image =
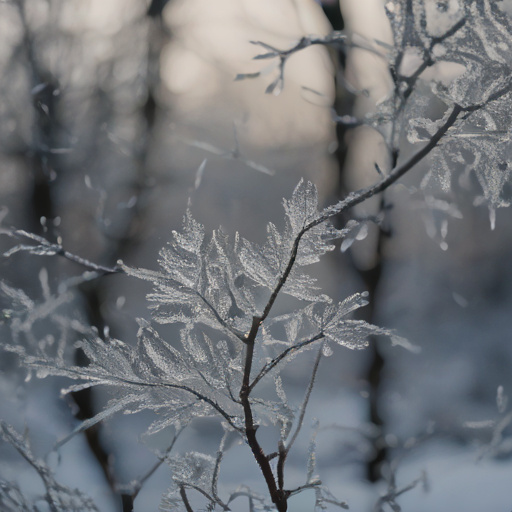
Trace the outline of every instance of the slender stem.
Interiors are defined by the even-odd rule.
[[[24,441],[19,439],[17,433],[13,433],[14,429],[2,421],[0,424],[0,429],[2,430],[4,439],[10,443],[18,452],[33,468],[36,471],[43,482],[47,492],[45,498],[51,511],[52,512],[59,512],[59,504],[54,501],[55,494],[50,491],[54,488],[55,484],[52,480],[51,475],[48,471],[37,462],[30,450],[28,444]]]
[[[465,111],[468,109],[455,104],[446,122],[442,125],[425,146],[411,157],[408,161],[392,170],[387,176],[375,184],[371,186],[350,194],[336,205],[325,210],[327,212],[306,226],[300,236],[313,227],[363,202],[367,199],[388,188],[410,170],[431,152],[446,133],[454,124],[461,112]]]
[[[166,458],[172,450],[178,438],[182,431],[182,429],[176,432],[171,443],[165,451],[163,455],[159,457],[159,459],[145,475],[139,479],[137,488],[131,496],[133,501],[135,500],[144,484],[155,472],[158,468],[162,465]]]
[[[181,497],[187,512],[193,512],[193,510],[188,500],[188,498],[186,494],[185,487],[182,485],[180,488],[180,495]]]
[[[253,503],[254,499],[262,504],[266,503],[265,502],[264,498],[255,494],[251,492],[249,488],[245,488],[248,490],[239,490],[230,495],[228,503],[230,503],[239,497],[247,497],[249,500],[250,512],[254,512]],[[245,487],[244,485],[240,487]]]
[[[221,464],[224,454],[224,450],[225,442],[229,433],[230,432],[226,430],[222,438],[217,455],[216,461],[212,478],[212,495],[216,502],[225,510],[229,510],[229,507],[222,501],[218,495],[218,480],[220,469]]]
[[[287,455],[287,451],[283,442],[280,439],[278,446],[279,452],[278,452],[277,473],[279,489],[283,492],[284,486],[284,467]]]
[[[305,226],[298,234],[294,242],[288,263],[276,287],[272,293],[261,317],[262,322],[266,319],[279,293],[286,282],[294,265],[297,256],[299,244],[302,238],[310,229],[331,218],[363,202],[374,195],[381,192],[394,183],[430,153],[447,131],[455,122],[462,111],[467,110],[456,104],[447,120],[432,137],[427,145],[415,154],[405,163],[391,171],[390,174],[374,185],[350,194],[342,201],[332,207],[328,208],[327,212]]]
[[[301,429],[303,424],[304,419],[307,406],[312,392],[316,377],[322,355],[323,346],[325,343],[319,348],[314,364],[313,369],[308,387],[305,394],[303,401],[300,408],[300,412],[297,426],[293,436],[289,442],[286,447],[286,455],[289,451],[296,440]]]
[[[279,485],[280,489],[283,489],[284,483],[284,469],[288,454],[297,438],[302,427],[306,410],[311,394],[313,388],[322,354],[323,344],[318,351],[314,364],[309,384],[302,403],[296,429],[289,443],[288,442],[286,448],[282,442],[279,446],[279,456],[277,469]]]
[[[254,353],[254,345],[257,334],[262,320],[261,317],[254,316],[252,325],[251,329],[245,340],[246,346],[246,352],[244,373],[242,386],[241,395],[244,390],[249,388],[250,376],[251,372]]]
[[[290,491],[290,495],[295,495],[303,491],[304,490],[311,489],[319,486],[322,485],[322,482],[317,480],[317,481],[300,486]]]
[[[273,452],[269,454],[268,453],[267,458],[269,461],[277,457],[280,454],[277,452]]]
[[[208,493],[203,489],[197,485],[195,485],[189,482],[184,482],[176,481],[177,485],[179,485],[180,489],[183,488],[189,488],[194,490],[198,492],[208,499],[211,503],[216,503],[215,499]],[[225,507],[225,505],[221,502],[220,501],[221,506]]]
[[[250,384],[250,375],[253,361],[255,340],[262,320],[261,317],[254,317],[251,329],[246,339],[246,350],[244,374],[242,387],[240,393],[240,399],[244,410],[245,430],[247,441],[265,479],[272,501],[276,506],[279,512],[286,512],[287,508],[286,496],[282,489],[278,490],[274,476],[268,459],[260,445],[256,437],[257,426],[255,425],[251,406],[249,399],[249,395],[251,391]]]

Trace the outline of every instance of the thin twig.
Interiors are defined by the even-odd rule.
[[[212,495],[216,502],[225,510],[229,510],[229,507],[222,501],[218,495],[218,480],[220,469],[221,464],[224,454],[224,447],[229,431],[226,430],[222,438],[217,455],[216,461],[212,478]]]
[[[289,491],[290,495],[290,496],[298,494],[303,491],[306,490],[314,488],[319,486],[322,485],[322,482],[318,480],[314,481],[315,482],[305,484],[294,489]],[[328,501],[326,500],[324,499],[324,501]]]
[[[401,51],[398,54],[393,65],[390,65],[389,70],[395,84],[394,93],[394,111],[391,134],[389,140],[390,148],[390,152],[395,165],[398,154],[398,143],[395,143],[397,129],[397,125],[400,121],[400,117],[405,109],[408,100],[414,89],[419,78],[424,71],[435,64],[436,60],[433,56],[433,50],[436,44],[440,43],[452,36],[465,25],[466,19],[462,18],[443,34],[436,37],[430,37],[430,43],[428,48],[423,47],[423,58],[422,62],[413,74],[409,76],[402,76],[399,72],[408,42],[407,38],[403,38]],[[406,18],[411,21],[411,30],[407,33],[412,33],[414,28],[412,4],[408,4]],[[400,88],[403,83],[407,84],[405,91],[401,91]],[[405,27],[406,32],[408,27]]]
[[[261,323],[267,318],[274,303],[287,280],[292,270],[297,256],[299,244],[302,238],[309,230],[323,222],[363,202],[374,195],[381,192],[394,183],[405,174],[431,152],[447,131],[455,122],[461,112],[468,110],[468,109],[455,104],[447,120],[432,137],[427,145],[412,156],[407,162],[396,168],[387,176],[375,184],[371,186],[349,194],[346,198],[335,205],[326,209],[324,214],[308,224],[299,232],[294,242],[288,263],[283,273],[269,299],[261,317]]]
[[[189,482],[182,482],[178,481],[175,483],[180,486],[180,490],[182,488],[189,488],[194,490],[198,492],[207,498],[210,502],[215,503],[216,503],[215,499],[208,493],[203,489],[200,487]]]
[[[240,486],[248,490],[238,490],[232,494],[230,496],[228,503],[230,503],[239,497],[247,497],[249,500],[250,512],[254,512],[254,506],[253,499],[263,504],[265,503],[265,499],[251,491],[248,487],[244,486]],[[264,508],[267,509],[267,507]]]
[[[278,478],[280,489],[283,489],[284,483],[284,469],[288,454],[297,438],[302,427],[306,410],[311,394],[315,381],[320,361],[322,356],[323,347],[323,343],[317,353],[309,383],[303,400],[300,407],[300,412],[295,431],[286,448],[283,443],[282,450],[280,445],[278,464],[277,471],[278,469]]]
[[[293,436],[289,442],[286,447],[286,453],[287,455],[296,440],[302,427],[304,419],[307,406],[312,392],[316,377],[322,355],[323,347],[324,343],[318,350],[314,364],[313,369],[308,387],[305,394],[303,401],[300,407],[300,412],[298,421],[296,429]]]
[[[94,271],[100,271],[105,274],[120,273],[125,273],[119,266],[109,267],[97,264],[79,256],[66,251],[61,244],[55,244],[38,235],[21,230],[2,227],[0,230],[0,234],[4,234],[13,238],[18,238],[20,237],[39,242],[40,246],[26,246],[20,245],[15,247],[3,254],[7,257],[21,250],[35,251],[39,248],[43,251],[40,255],[50,255],[48,256],[58,255]]]
[[[286,349],[280,354],[271,361],[265,365],[249,387],[251,392],[261,379],[284,359],[289,355],[314,342],[324,338],[324,333],[320,333],[315,336],[304,341],[298,343]]]
[[[193,510],[188,500],[186,493],[184,485],[180,486],[180,495],[181,497],[187,512],[193,512]]]
[[[179,429],[175,434],[171,443],[165,451],[163,455],[158,457],[160,458],[145,475],[138,480],[138,484],[136,489],[131,496],[134,501],[138,495],[144,484],[156,471],[161,465],[165,462],[166,458],[172,450],[177,440],[183,429]]]
[[[59,512],[60,509],[59,504],[54,501],[55,493],[51,492],[52,488],[54,487],[53,483],[50,479],[50,475],[45,471],[43,471],[41,465],[37,463],[26,442],[20,443],[19,441],[12,432],[8,425],[2,421],[0,425],[4,437],[33,468],[38,474],[42,481],[47,491],[45,497],[51,512]]]

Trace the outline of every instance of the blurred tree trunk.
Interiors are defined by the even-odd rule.
[[[379,397],[382,377],[381,376],[385,361],[378,347],[377,340],[372,337],[369,341],[370,358],[365,377],[369,385],[369,407],[368,414],[369,420],[382,431],[384,423],[380,413]],[[382,234],[379,230],[376,254],[373,260],[375,266],[361,270],[354,261],[354,267],[361,277],[369,294],[369,306],[360,312],[366,321],[374,324],[374,314],[376,303],[376,295],[382,271],[381,248]],[[346,64],[346,56],[344,52],[338,51],[335,56],[336,60],[336,96],[334,106],[338,116],[351,115],[354,108],[355,96],[349,92],[343,84],[342,77]],[[337,160],[340,177],[340,184],[339,196],[344,197],[346,192],[343,187],[345,163],[346,165],[348,147],[346,136],[348,129],[344,124],[337,124],[336,128],[337,140],[338,145],[334,155]],[[383,443],[378,438],[374,444],[374,453],[371,459],[367,461],[366,472],[368,480],[372,482],[378,481],[381,477],[380,467],[387,457],[386,449]],[[343,30],[345,26],[339,2],[323,2],[323,9],[334,30],[339,31]]]

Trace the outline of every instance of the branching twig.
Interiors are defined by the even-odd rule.
[[[396,498],[405,493],[415,488],[419,483],[423,483],[425,486],[426,480],[426,474],[423,472],[421,476],[402,488],[397,491],[394,472],[391,473],[389,482],[388,487],[388,491],[385,495],[380,497],[377,501],[375,505],[374,512],[384,512],[382,507],[386,502],[390,505],[393,510],[400,510],[400,508],[396,502]]]
[[[431,152],[446,133],[455,123],[462,112],[472,112],[480,109],[484,105],[478,105],[464,108],[458,105],[454,105],[445,122],[432,137],[426,145],[406,162],[393,170],[389,174],[374,185],[350,194],[337,204],[324,210],[316,219],[308,223],[298,234],[294,241],[287,265],[268,301],[260,317],[254,317],[250,333],[246,336],[246,353],[245,368],[240,398],[244,408],[246,432],[248,442],[265,478],[272,499],[280,512],[285,512],[287,508],[286,500],[289,494],[281,488],[277,489],[275,480],[268,461],[256,438],[256,434],[249,397],[250,392],[263,375],[276,365],[293,350],[297,350],[299,346],[291,347],[285,351],[266,367],[262,371],[252,384],[249,384],[254,352],[254,343],[261,324],[267,318],[274,303],[292,271],[298,252],[299,245],[302,238],[310,229],[351,208],[388,188],[410,170]],[[304,344],[310,343],[314,340],[307,340]],[[321,338],[324,334],[319,334],[317,339]]]
[[[300,407],[300,412],[295,431],[290,441],[286,446],[282,441],[279,442],[279,446],[277,470],[279,488],[282,492],[284,488],[284,469],[288,454],[295,441],[297,438],[303,423],[306,410],[313,387],[322,354],[323,345],[319,350],[316,357],[311,377],[302,403]],[[287,491],[288,496],[292,491]]]
[[[115,273],[123,273],[124,271],[119,266],[109,267],[97,264],[79,256],[66,251],[61,244],[55,244],[38,235],[21,230],[1,227],[0,234],[4,234],[13,238],[24,238],[38,242],[39,246],[29,246],[21,244],[12,248],[4,254],[6,258],[21,250],[27,251],[33,254],[50,256],[57,255],[61,256],[93,271],[102,272],[103,275]]]
[[[226,430],[222,438],[217,455],[216,461],[212,478],[212,495],[216,502],[225,510],[229,510],[228,505],[223,502],[218,495],[218,480],[220,469],[221,464],[224,454],[224,447],[226,439],[229,433],[230,432]]]
[[[125,378],[116,377],[116,381],[130,386],[139,387],[168,388],[181,390],[189,393],[193,395],[198,399],[208,404],[220,414],[229,424],[232,428],[241,433],[243,432],[241,428],[233,422],[233,416],[229,415],[220,405],[210,398],[190,387],[166,382],[154,382],[136,381]],[[90,374],[84,377],[79,368],[67,368],[65,372],[77,374],[77,378],[82,378],[95,381],[89,385],[112,383],[112,376],[105,380],[101,375],[93,378]],[[57,444],[56,448],[60,447],[75,435],[80,432],[87,429],[91,424],[84,428],[82,428],[85,422],[76,429]],[[32,364],[37,367],[37,362]],[[41,365],[42,369],[47,366]]]
[[[252,390],[263,377],[289,355],[299,350],[304,347],[324,338],[324,333],[320,333],[315,336],[304,341],[298,343],[286,349],[280,354],[271,361],[265,365],[257,376],[251,384],[249,389]]]
[[[292,496],[298,494],[304,490],[313,489],[323,484],[318,480],[301,486],[289,491],[291,497]]]
[[[278,77],[266,88],[265,94],[274,94],[278,95],[282,90],[284,83],[284,67],[289,57],[298,52],[306,48],[317,45],[333,47],[343,49],[347,47],[358,48],[366,50],[382,58],[386,57],[369,45],[365,46],[361,45],[349,40],[346,34],[340,31],[334,31],[325,37],[307,36],[303,37],[292,47],[287,50],[280,50],[272,46],[260,41],[251,41],[251,43],[262,47],[269,51],[266,53],[255,56],[253,60],[263,60],[279,58],[279,68]],[[234,81],[256,78],[260,76],[261,72],[237,74]]]
[[[401,114],[404,112],[407,102],[414,89],[419,78],[424,71],[435,64],[436,60],[433,56],[433,50],[435,46],[452,36],[462,28],[467,20],[463,18],[443,34],[435,37],[430,37],[430,43],[428,48],[423,47],[423,58],[421,63],[412,75],[406,76],[399,74],[399,72],[408,42],[405,37],[402,43],[403,47],[396,57],[394,64],[391,65],[389,70],[395,84],[394,91],[394,112],[390,139],[388,143],[394,166],[398,157],[398,143],[394,140],[397,136],[397,125],[400,121]],[[414,16],[411,11],[407,16]],[[406,85],[405,89],[401,89],[404,83]]]
[[[240,151],[237,137],[236,126],[235,129],[235,148],[232,150],[224,150],[205,142],[178,137],[175,137],[182,142],[192,147],[194,147],[218,156],[224,159],[238,161],[248,167],[270,176],[275,176],[275,171],[249,159],[243,157]]]
[[[9,257],[20,251],[26,251],[32,254],[46,256],[52,256],[57,255],[74,262],[94,272],[99,272],[100,274],[93,277],[119,273],[127,274],[120,259],[114,267],[109,267],[97,264],[80,256],[76,255],[65,250],[61,243],[52,243],[43,237],[23,230],[8,228],[0,226],[0,234],[4,234],[12,238],[17,238],[22,237],[37,242],[39,245],[30,246],[21,244],[14,247],[3,254],[4,257]],[[243,334],[232,327],[221,317],[217,311],[203,295],[196,290],[185,286],[171,278],[157,272],[152,272],[151,275],[166,280],[172,284],[177,284],[182,287],[186,288],[199,297],[211,312],[222,327],[239,340],[245,342],[245,338]],[[83,281],[79,279],[78,283]]]
[[[431,152],[448,130],[449,128],[453,126],[461,112],[472,110],[476,110],[482,106],[468,107],[464,108],[458,105],[454,105],[452,111],[445,122],[432,137],[427,145],[414,155],[405,163],[391,171],[388,176],[371,186],[349,194],[345,199],[334,205],[325,209],[323,213],[316,219],[307,224],[298,234],[293,245],[288,263],[283,273],[269,299],[261,317],[261,323],[267,318],[274,303],[278,295],[285,284],[293,268],[297,255],[300,242],[302,238],[310,229],[351,208],[388,188],[411,169]]]
[[[239,497],[247,497],[249,501],[249,512],[254,512],[254,501],[258,501],[263,505],[265,510],[269,510],[270,508],[264,505],[266,500],[261,496],[257,495],[247,487],[242,485],[240,488],[230,495],[228,502],[228,504],[230,503]],[[240,490],[245,489],[247,490]]]
[[[135,500],[138,495],[144,484],[166,460],[166,458],[172,450],[177,440],[183,429],[179,429],[175,434],[171,443],[162,455],[158,457],[160,459],[150,469],[147,473],[138,480],[138,484],[135,491],[131,494],[132,500]]]
[[[228,506],[224,504],[220,499],[218,502],[208,493],[200,487],[189,482],[182,482],[178,481],[176,482],[180,489],[180,496],[181,494],[181,489],[189,488],[194,490],[198,492],[208,499],[212,504],[218,503],[224,510],[230,510]],[[183,494],[182,497],[183,499]]]
[[[255,340],[262,320],[261,317],[254,317],[251,329],[246,338],[246,347],[245,364],[242,388],[240,391],[240,399],[244,410],[245,428],[245,433],[247,441],[256,460],[264,476],[272,501],[276,506],[279,512],[286,512],[287,508],[286,499],[282,491],[278,490],[274,476],[268,459],[261,447],[256,437],[257,426],[255,425],[251,406],[249,399],[249,395],[251,391],[250,384],[250,376],[253,360]]]

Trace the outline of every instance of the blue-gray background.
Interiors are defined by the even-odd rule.
[[[281,198],[289,196],[301,176],[317,184],[323,206],[336,199],[342,184],[345,189],[358,188],[376,179],[373,162],[387,163],[380,139],[365,128],[348,135],[346,168],[340,180],[335,154],[336,136],[329,111],[336,94],[332,56],[322,48],[312,48],[291,58],[286,69],[284,90],[279,96],[263,94],[277,72],[251,58],[261,51],[248,41],[259,40],[284,48],[305,34],[326,34],[331,29],[319,6],[311,0],[233,1],[186,0],[152,3],[139,0],[22,0],[0,5],[0,205],[9,209],[3,223],[50,237],[62,236],[65,249],[107,266],[122,258],[129,265],[156,269],[159,250],[179,226],[189,199],[194,217],[210,231],[219,227],[262,243],[267,222],[282,223]],[[391,459],[406,441],[433,431],[431,438],[409,451],[398,467],[397,484],[402,487],[426,470],[431,490],[414,489],[399,499],[405,512],[506,510],[512,507],[507,449],[499,458],[481,448],[491,442],[492,430],[467,429],[464,423],[501,419],[496,406],[497,387],[512,394],[511,305],[512,210],[498,210],[495,230],[490,229],[488,210],[459,193],[453,196],[464,218],[449,220],[447,233],[441,234],[440,223],[400,185],[386,195],[394,206],[387,218],[393,234],[383,243],[383,270],[374,307],[374,323],[392,328],[423,350],[418,355],[379,341],[385,362],[378,400]],[[368,351],[355,352],[340,347],[323,363],[302,434],[288,468],[289,488],[304,483],[311,420],[357,428],[368,423]],[[27,425],[34,452],[41,457],[77,424],[69,401],[59,399],[59,390],[70,383],[60,378],[24,382],[25,372],[16,367],[16,359],[0,352],[0,417],[21,430]],[[359,434],[349,430],[327,430],[318,436],[317,469],[323,481],[355,511],[369,511],[387,485],[382,481],[372,485],[365,480],[365,443]],[[92,322],[108,324],[114,336],[133,344],[137,328],[135,317],[149,318],[144,296],[151,288],[121,276],[113,276],[78,291],[71,307]],[[138,438],[152,419],[151,415],[116,416],[101,428],[100,437],[119,483],[126,484],[142,475],[156,460],[150,449],[163,449],[173,432],[164,432],[142,444]],[[47,459],[61,483],[89,492],[102,511],[121,510],[82,435]],[[326,292],[338,300],[365,287],[354,265],[369,269],[374,256],[376,231],[372,228],[368,237],[343,255],[338,248],[312,270]],[[0,261],[1,278],[36,299],[43,298],[38,276],[45,266],[54,293],[62,280],[83,271],[69,262],[19,253]],[[354,104],[354,112],[363,113],[386,94],[389,79],[376,61],[356,51],[348,58],[346,79],[369,94]],[[263,481],[246,445],[235,445],[228,451],[221,474],[221,494],[245,483],[264,493]],[[349,2],[341,3],[348,31],[390,40],[379,1]],[[205,420],[193,424],[176,445],[176,451],[195,450],[215,454],[221,434],[217,421]],[[41,490],[37,475],[6,444],[0,444],[0,477],[19,481],[29,494]],[[311,353],[298,357],[285,373],[284,386],[291,403],[299,404],[311,367]],[[144,487],[135,503],[135,511],[155,510],[170,480],[170,471],[163,465]],[[243,163],[208,151],[210,145],[228,152],[235,148],[235,132],[242,156],[275,171],[271,177]],[[313,497],[305,492],[290,505],[294,511],[312,510]],[[429,164],[425,161],[406,178],[407,185],[417,185]],[[233,82],[235,74],[262,71],[264,76],[252,81]],[[97,412],[109,397],[100,388],[92,394]],[[260,430],[264,446],[271,452],[275,433],[266,438]],[[0,251],[8,250],[15,242],[2,236]],[[375,213],[374,202],[357,213]],[[201,181],[196,172],[206,157]],[[296,306],[282,301],[280,311]],[[404,155],[415,149],[405,145]]]

